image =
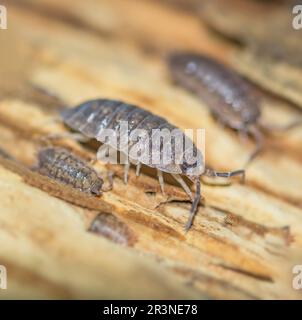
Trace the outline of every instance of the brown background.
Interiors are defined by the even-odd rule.
[[[14,1],[6,2],[8,13],[8,30],[0,30],[1,57],[0,62],[0,147],[16,159],[18,163],[0,158],[0,263],[8,269],[8,290],[0,290],[0,298],[261,298],[301,298],[301,292],[292,289],[292,266],[302,263],[302,127],[266,138],[266,151],[248,168],[246,185],[241,185],[236,181],[230,186],[202,186],[203,202],[190,232],[184,235],[183,228],[190,206],[183,191],[175,185],[166,184],[167,197],[162,196],[156,178],[144,174],[137,179],[132,168],[128,187],[122,183],[122,167],[115,166],[114,190],[97,199],[91,198],[39,176],[26,169],[36,164],[36,154],[41,146],[39,137],[52,133],[63,133],[67,130],[54,120],[60,109],[96,97],[114,98],[137,104],[165,118],[181,128],[206,128],[206,163],[219,171],[241,168],[253,148],[253,141],[242,143],[235,132],[223,128],[212,119],[205,104],[192,95],[173,85],[168,75],[164,60],[168,52],[178,49],[192,50],[208,54],[242,72],[275,96],[265,92],[263,100],[263,117],[267,122],[284,124],[301,115],[302,71],[296,57],[300,48],[294,44],[302,35],[287,27],[291,24],[289,7],[269,4],[259,7],[243,1],[232,1],[225,7],[217,1],[73,0],[58,1],[48,0]],[[136,240],[133,247],[124,247],[86,231],[94,217],[103,210],[113,212],[131,228]],[[93,155],[92,151],[70,140],[60,140],[59,143],[88,158]],[[94,167],[102,171],[109,170],[100,163]],[[265,27],[261,26],[262,15],[266,16]],[[279,52],[280,42],[287,50]]]

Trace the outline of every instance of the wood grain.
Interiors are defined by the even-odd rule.
[[[293,20],[296,15],[293,14],[293,7],[299,3],[295,1],[270,1],[264,2],[249,0],[242,1],[238,0],[225,1],[219,0],[212,1],[204,1],[199,11],[205,22],[220,34],[239,43],[243,46],[242,50],[236,52],[232,60],[233,67],[268,90],[287,99],[302,108],[301,84],[302,82],[302,61],[300,53],[302,49],[301,42],[301,31],[293,28]]]
[[[246,185],[242,185],[235,180],[231,186],[202,185],[203,200],[192,228],[186,235],[183,230],[190,205],[184,192],[170,181],[166,185],[166,196],[162,195],[157,181],[152,172],[144,171],[138,179],[132,169],[127,187],[122,180],[123,167],[96,163],[95,168],[103,172],[115,170],[114,189],[98,198],[93,198],[45,178],[30,170],[36,162],[36,155],[47,134],[66,133],[67,129],[55,120],[59,109],[96,97],[114,98],[137,104],[165,118],[181,128],[206,128],[206,162],[212,167],[223,170],[236,169],[242,167],[253,147],[253,142],[242,143],[235,133],[223,128],[212,118],[203,102],[174,85],[168,75],[165,65],[165,53],[175,49],[189,49],[210,54],[227,63],[232,63],[232,56],[239,52],[237,47],[213,36],[204,23],[187,11],[155,1],[69,1],[12,1],[9,5],[11,31],[23,44],[28,56],[28,68],[22,67],[16,91],[14,81],[9,87],[0,85],[2,96],[0,103],[0,148],[11,155],[15,160],[0,158],[0,264],[7,265],[9,289],[0,293],[3,297],[52,298],[236,298],[244,299],[263,298],[301,298],[301,294],[292,288],[292,265],[301,263],[302,233],[302,129],[298,128],[288,133],[267,137],[267,150],[248,168]],[[125,248],[88,232],[91,223],[100,211],[111,212],[129,226],[137,239],[132,248]],[[263,104],[264,119],[277,123],[295,118],[300,113],[287,102],[271,96],[265,96]],[[55,142],[88,159],[94,157],[94,149],[67,139],[62,139]],[[143,14],[134,14],[133,7]]]

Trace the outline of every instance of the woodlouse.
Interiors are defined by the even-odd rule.
[[[93,221],[89,229],[89,231],[94,233],[105,237],[116,243],[128,246],[132,246],[135,241],[135,237],[133,233],[127,225],[127,224],[122,221],[112,214],[103,212],[98,215]]]
[[[38,154],[38,164],[35,169],[41,174],[45,175],[60,182],[73,187],[89,194],[100,195],[103,191],[107,191],[107,189],[102,189],[103,185],[103,180],[97,172],[93,168],[70,152],[66,149],[55,147],[56,148],[50,147],[41,150]]]
[[[178,129],[163,118],[153,114],[137,106],[114,100],[102,99],[97,99],[85,102],[73,108],[64,110],[61,114],[63,122],[69,127],[87,137],[95,139],[110,146],[110,142],[104,141],[103,135],[104,129],[111,129],[118,132],[121,121],[127,122],[129,126],[126,134],[129,138],[135,129],[144,128],[151,138],[154,129],[166,129],[170,130]],[[130,162],[125,165],[125,183],[127,183],[127,178],[129,167],[131,162],[137,165],[137,175],[139,175],[141,163],[157,169],[158,176],[162,192],[164,188],[163,172],[171,174],[182,186],[192,200],[192,205],[189,218],[185,228],[187,230],[191,227],[200,199],[200,175],[230,177],[236,175],[244,175],[244,170],[222,173],[203,168],[198,175],[191,174],[196,168],[196,163],[189,164],[186,159],[180,164],[173,162],[168,165],[153,165],[152,162],[141,162],[136,158],[130,158]],[[196,189],[195,196],[193,199],[190,189],[180,175],[187,176],[190,180],[196,184]],[[200,157],[203,162],[203,156],[192,142],[192,151]],[[133,146],[131,139],[129,139],[127,158],[131,153],[131,149]],[[125,150],[118,145],[113,147],[124,154]],[[167,146],[163,141],[160,147],[160,154]],[[173,153],[173,160],[180,156]]]
[[[255,86],[236,72],[224,65],[204,55],[184,52],[185,53],[174,53],[169,56],[168,61],[169,70],[174,81],[181,86],[194,93],[204,101],[210,109],[213,115],[219,122],[228,127],[237,130],[244,137],[251,134],[256,143],[256,148],[249,158],[248,163],[260,152],[263,147],[263,137],[262,130],[286,130],[301,124],[302,120],[300,119],[294,121],[287,126],[281,127],[266,124],[261,121],[260,99],[260,95]]]

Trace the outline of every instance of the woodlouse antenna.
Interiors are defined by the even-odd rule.
[[[192,204],[189,217],[187,222],[185,226],[185,232],[188,232],[191,227],[193,223],[194,218],[196,214],[198,206],[201,196],[201,185],[200,178],[199,176],[196,180],[196,189],[194,199],[192,203]]]
[[[243,169],[233,171],[225,172],[220,172],[207,168],[204,173],[205,176],[212,177],[217,177],[230,178],[234,176],[241,176],[241,182],[244,183],[245,181],[245,170]]]

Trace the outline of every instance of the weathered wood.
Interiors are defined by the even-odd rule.
[[[105,97],[121,99],[141,106],[168,119],[172,123],[182,128],[206,128],[206,162],[214,168],[226,170],[242,167],[253,148],[252,142],[242,143],[236,134],[219,126],[212,118],[203,102],[172,84],[165,67],[163,54],[174,48],[190,49],[211,54],[227,63],[231,63],[232,55],[238,52],[236,47],[216,39],[196,16],[159,2],[126,0],[103,1],[13,1],[9,8],[12,27],[11,34],[23,41],[24,47],[31,62],[28,69],[21,63],[23,75],[17,82],[19,90],[15,90],[16,81],[5,87],[0,83],[0,91],[4,97],[0,102],[0,147],[21,163],[0,158],[0,264],[7,265],[9,276],[9,290],[0,292],[3,297],[98,298],[302,298],[292,287],[292,265],[301,263],[302,231],[302,128],[297,128],[291,132],[267,139],[268,149],[248,167],[246,186],[235,182],[230,186],[202,185],[204,204],[200,207],[192,229],[186,234],[182,231],[190,205],[185,193],[173,184],[166,184],[166,196],[162,195],[156,178],[146,170],[138,179],[131,168],[129,185],[122,183],[122,166],[109,166],[116,173],[113,190],[93,199],[87,195],[58,184],[29,170],[36,162],[37,151],[43,144],[42,137],[50,133],[64,133],[67,129],[53,120],[59,109],[96,97]],[[129,225],[137,238],[132,248],[125,248],[86,231],[99,211],[110,211]],[[295,118],[299,113],[286,102],[266,95],[263,105],[265,119],[277,123]],[[55,142],[88,159],[93,156],[93,148],[89,149],[73,141],[63,139]],[[94,167],[104,172],[110,168],[98,162]],[[134,7],[142,13],[134,15]]]
[[[301,70],[302,66],[301,52],[302,48],[301,41],[301,32],[293,28],[293,20],[295,16],[293,13],[293,6],[299,3],[296,1],[275,1],[259,2],[251,0],[232,0],[227,2],[222,0],[206,1],[201,8],[200,13],[204,20],[214,29],[222,35],[239,42],[247,48],[247,50],[241,50],[236,53],[232,60],[233,67],[264,87],[277,94],[302,107],[302,74]]]

